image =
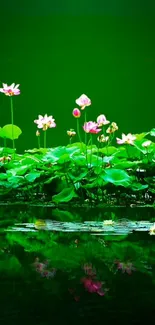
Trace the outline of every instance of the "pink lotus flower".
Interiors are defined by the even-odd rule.
[[[111,122],[107,120],[105,116],[106,115],[101,114],[103,115],[99,115],[97,118],[97,122],[99,127],[100,127],[104,125],[106,125],[110,123]]]
[[[133,145],[134,144],[134,140],[136,140],[136,136],[135,136],[130,133],[126,135],[123,133],[122,135],[122,139],[116,138],[117,142],[117,144],[128,144]]]
[[[89,133],[96,134],[100,132],[102,130],[98,128],[98,124],[96,122],[88,121],[90,122],[85,122],[83,128],[86,133]]]
[[[81,116],[81,112],[80,111],[78,108],[75,108],[72,113],[75,118],[79,118]]]
[[[117,264],[117,268],[118,270],[122,270],[122,273],[126,273],[125,272],[130,275],[132,274],[133,273],[131,272],[136,270],[134,266],[133,268],[133,263],[129,262],[125,262],[127,263],[123,262],[118,261],[114,262]]]
[[[93,281],[91,278],[87,278],[85,277],[81,279],[82,284],[83,282],[84,287],[88,292],[92,293],[96,293],[101,296],[104,296],[105,294],[105,293],[102,288],[102,282],[97,281]]]
[[[6,84],[4,83],[2,84],[3,88],[0,88],[0,92],[4,93],[6,96],[11,96],[18,95],[20,94],[20,90],[17,88],[19,88],[19,84],[15,85],[15,83],[13,83],[9,86]]]
[[[48,128],[52,128],[56,127],[56,125],[55,121],[52,116],[47,116],[47,115],[46,113],[44,117],[41,115],[38,116],[38,120],[34,120],[34,123],[36,123],[38,128],[40,129],[42,128],[45,132]]]
[[[84,94],[83,94],[77,99],[76,100],[76,104],[80,106],[82,111],[83,110],[84,110],[86,106],[90,106],[91,104],[91,100]]]

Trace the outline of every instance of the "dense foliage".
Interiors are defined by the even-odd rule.
[[[44,149],[40,145],[40,133],[37,129],[36,135],[38,139],[38,148],[26,150],[24,154],[17,154],[15,147],[15,140],[20,136],[21,132],[20,128],[13,124],[13,104],[12,95],[19,95],[18,86],[13,85],[9,86],[4,84],[0,91],[11,98],[12,123],[0,129],[0,136],[4,141],[4,147],[0,147],[0,190],[1,200],[6,201],[34,201],[50,202],[56,204],[71,202],[81,204],[87,202],[90,204],[111,204],[116,205],[132,203],[150,204],[154,204],[155,184],[155,144],[152,140],[155,135],[155,129],[139,134],[122,134],[122,138],[114,138],[119,126],[114,122],[110,123],[103,114],[97,117],[96,122],[90,121],[87,122],[87,106],[91,106],[91,101],[85,94],[76,100],[81,109],[75,108],[72,113],[77,122],[77,132],[72,129],[67,132],[70,140],[68,145],[51,148],[47,148],[47,143],[46,134],[48,129],[56,127],[56,123],[52,116],[44,116],[39,115],[38,120],[33,120],[37,125],[38,129],[42,129],[44,140]],[[13,149],[7,147],[6,142],[7,138],[13,141]],[[84,113],[84,122],[83,127],[78,123],[81,118]],[[76,138],[76,132],[79,139],[79,142],[73,142],[74,137]],[[111,125],[106,129],[107,124]],[[81,136],[81,130],[83,130],[83,134]],[[82,137],[84,133],[84,141]]]

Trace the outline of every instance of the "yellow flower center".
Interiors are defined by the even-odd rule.
[[[13,96],[14,94],[14,92],[10,89],[9,89],[6,94],[8,96]]]
[[[43,125],[43,130],[45,131],[49,128],[51,123],[49,122]]]

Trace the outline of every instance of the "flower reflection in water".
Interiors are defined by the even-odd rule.
[[[49,262],[48,261],[44,261],[44,263],[40,262],[38,256],[35,260],[34,264],[33,262],[33,267],[35,268],[36,272],[37,272],[43,277],[45,277],[49,279],[49,278],[53,278],[54,277],[56,273],[56,269],[54,268],[52,268],[48,269]]]
[[[136,268],[132,265],[134,264],[128,261],[126,262],[115,261],[115,263],[117,266],[117,270],[122,270],[122,273],[126,273],[130,275],[132,274],[132,271],[136,271]]]

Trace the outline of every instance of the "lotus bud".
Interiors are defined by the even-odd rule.
[[[36,134],[37,137],[40,136],[40,133],[37,129]]]
[[[81,116],[81,112],[80,111],[78,108],[75,108],[72,113],[75,118],[79,118]]]
[[[69,129],[71,130],[67,131],[67,135],[70,137],[72,137],[76,135],[76,133],[73,129]]]

